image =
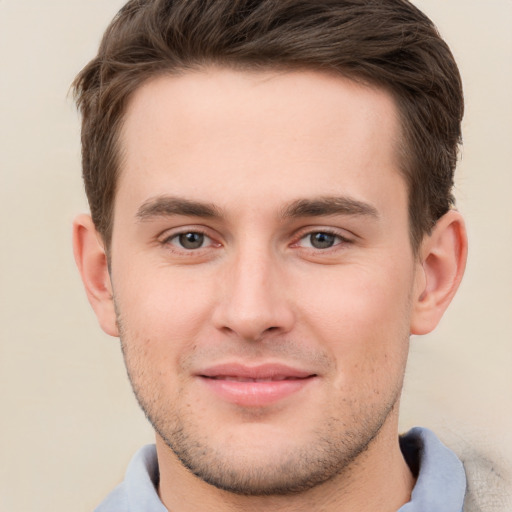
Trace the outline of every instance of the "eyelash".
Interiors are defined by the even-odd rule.
[[[332,237],[336,239],[332,246],[324,248],[307,247],[303,247],[303,249],[315,252],[326,252],[335,251],[341,248],[337,246],[345,246],[354,242],[349,238],[332,229],[309,229],[300,233],[296,240],[298,240],[292,244],[292,247],[298,247],[300,242],[313,236],[314,235],[326,235]]]
[[[181,247],[173,244],[173,240],[178,239],[183,236],[190,235],[198,235],[202,236],[206,239],[210,240],[210,244],[216,247],[220,247],[222,245],[219,243],[215,243],[212,237],[208,235],[207,231],[197,228],[192,228],[194,229],[189,229],[178,232],[165,237],[161,242],[162,245],[166,247],[176,247],[175,251],[182,251],[186,253],[196,253],[203,249],[207,248],[202,246],[194,249],[190,249],[182,246]]]
[[[208,234],[205,229],[195,228],[191,228],[174,233],[162,239],[160,243],[167,248],[174,252],[184,254],[192,255],[197,254],[210,247],[218,248],[222,246],[220,242],[215,242],[213,237]],[[295,241],[289,246],[293,248],[300,248],[300,242],[315,235],[325,235],[335,238],[335,242],[331,246],[323,248],[313,247],[302,247],[302,249],[308,251],[316,253],[325,253],[335,251],[341,248],[337,246],[345,246],[354,242],[333,229],[308,229],[301,232],[295,237]],[[173,244],[173,241],[190,234],[191,235],[199,235],[210,241],[208,245],[195,248],[185,248],[181,243],[178,247],[179,241]]]

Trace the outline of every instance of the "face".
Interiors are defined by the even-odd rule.
[[[306,489],[346,472],[388,430],[396,437],[396,416],[409,340],[412,296],[416,295],[418,268],[410,246],[406,188],[395,152],[400,130],[395,105],[385,92],[358,85],[346,79],[312,72],[269,73],[212,69],[153,80],[136,92],[127,111],[122,139],[124,158],[116,197],[111,254],[111,278],[126,365],[139,402],[173,457],[207,482],[223,489],[246,494],[288,493]]]

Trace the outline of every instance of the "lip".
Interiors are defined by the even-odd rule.
[[[237,405],[247,407],[260,407],[273,404],[303,390],[311,384],[318,377],[315,373],[281,364],[266,364],[251,366],[236,363],[234,364],[223,364],[211,367],[198,372],[197,376],[206,387],[219,397],[224,400]]]

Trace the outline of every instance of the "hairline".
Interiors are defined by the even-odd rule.
[[[249,62],[225,59],[210,59],[203,62],[195,62],[177,67],[162,67],[148,72],[146,77],[137,83],[133,90],[126,96],[114,132],[113,154],[114,158],[114,187],[111,201],[108,207],[108,213],[103,229],[99,229],[100,235],[104,243],[107,253],[110,253],[113,232],[115,204],[119,182],[126,155],[125,148],[122,143],[125,119],[131,102],[138,91],[147,84],[163,77],[179,77],[189,73],[203,73],[212,69],[223,69],[255,74],[272,71],[279,72],[291,72],[310,71],[345,79],[361,86],[385,92],[392,100],[395,108],[397,123],[397,132],[393,138],[393,149],[396,158],[397,170],[404,182],[407,193],[407,210],[410,245],[414,255],[417,256],[423,237],[429,233],[414,225],[412,213],[412,191],[411,175],[415,172],[410,168],[414,166],[413,158],[409,156],[412,143],[406,135],[405,125],[408,120],[403,108],[400,95],[397,90],[388,83],[367,77],[360,73],[344,69],[316,66],[312,63],[279,63]]]

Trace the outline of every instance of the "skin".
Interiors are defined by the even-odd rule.
[[[115,202],[110,274],[102,241],[87,215],[75,221],[75,254],[91,302],[106,333],[121,337],[126,366],[137,398],[155,428],[161,477],[159,493],[167,509],[179,512],[202,510],[306,510],[395,511],[409,499],[414,480],[400,454],[397,436],[398,406],[411,334],[422,334],[434,328],[455,292],[463,272],[467,246],[463,223],[456,211],[445,214],[415,256],[410,245],[406,185],[401,177],[395,149],[401,133],[395,104],[387,92],[316,72],[241,72],[212,68],[173,77],[161,77],[145,84],[135,93],[127,109],[122,139],[124,157]],[[270,403],[247,400],[250,386],[241,385],[242,401],[225,400],[202,375],[206,369],[228,362],[248,366],[279,364],[306,372],[311,377],[296,391]]]

